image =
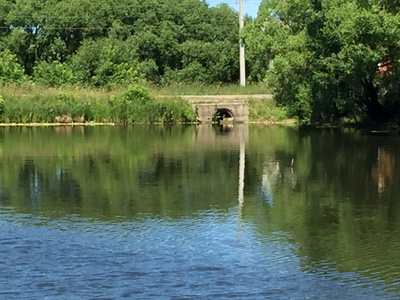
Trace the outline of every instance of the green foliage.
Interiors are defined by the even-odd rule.
[[[138,80],[137,59],[127,43],[124,43],[110,39],[100,39],[94,40],[85,41],[71,61],[72,69],[76,75],[79,82],[83,84],[91,84],[97,86],[107,86],[114,87],[120,85],[125,85],[139,81]]]
[[[197,84],[191,83],[186,84],[178,83],[174,83],[164,86],[157,86],[149,84],[147,85],[151,90],[153,94],[166,95],[243,95],[262,94],[266,94],[270,93],[270,89],[265,83],[249,84],[244,87],[239,85],[213,84],[209,85],[196,83]]]
[[[257,121],[272,121],[270,122],[280,121],[288,117],[285,109],[277,106],[275,100],[256,100],[254,99],[249,101],[249,116],[250,120]]]
[[[395,99],[400,99],[397,69],[400,57],[400,44],[396,41],[400,31],[400,18],[396,9],[377,0],[365,1],[346,1],[342,0],[328,1],[267,0],[262,2],[258,17],[252,25],[248,27],[244,35],[250,57],[256,58],[258,54],[261,59],[256,69],[251,74],[258,79],[264,75],[267,82],[273,88],[274,96],[278,103],[288,106],[288,112],[306,122],[334,122],[344,118],[356,120],[366,116],[375,121],[384,120],[400,112],[400,107]],[[381,76],[377,71],[377,63],[389,61],[392,71]]]
[[[86,101],[75,96],[69,93],[61,93],[56,98],[54,111],[57,116],[67,115],[74,119],[82,117],[86,120],[90,121],[92,117],[93,113],[91,111],[91,106],[90,102]]]
[[[54,61],[50,63],[44,61],[40,61],[34,68],[34,77],[36,81],[42,84],[53,86],[57,86],[65,84],[71,84],[76,81],[75,77],[70,67],[65,63],[61,63],[58,61]]]
[[[113,115],[116,121],[125,123],[146,122],[150,117],[151,109],[149,109],[151,100],[147,88],[137,85],[131,85],[118,99],[111,98],[109,102],[112,107]]]
[[[159,72],[158,67],[156,63],[153,59],[149,59],[142,61],[139,65],[139,70],[141,77],[151,82],[156,82],[159,80],[158,75],[159,77]]]
[[[145,104],[150,101],[150,97],[148,89],[146,87],[136,84],[132,84],[134,85],[129,86],[127,90],[121,95],[121,99],[128,102],[132,102],[140,104]]]
[[[16,56],[13,54],[7,49],[6,49],[1,52],[0,53],[0,83],[13,82],[19,83],[25,80],[27,78],[25,78],[23,70],[16,60]]]
[[[129,87],[126,91],[119,95],[112,95],[106,100],[95,97],[76,94],[69,92],[59,92],[55,94],[34,95],[31,97],[24,95],[17,97],[13,95],[7,95],[0,99],[0,121],[10,123],[26,123],[79,122],[99,122],[104,123],[113,122],[122,124],[145,123],[178,123],[195,121],[195,114],[191,106],[185,101],[181,99],[170,99],[156,100],[150,97],[148,90],[142,86],[134,84]]]
[[[171,124],[169,123],[186,122],[191,122],[195,121],[196,117],[194,110],[188,102],[180,98],[175,99],[162,99],[157,101],[153,104],[153,108],[156,113],[152,116],[155,118],[154,121],[162,123],[166,123]]]
[[[203,43],[203,41],[188,41],[179,46],[182,54],[182,67],[174,69],[166,68],[162,84],[170,84],[174,82],[189,83],[196,82],[204,84],[231,82],[235,81],[237,74],[238,63],[237,58],[238,54],[237,51],[238,47],[233,48],[229,48],[230,42],[225,40],[226,41],[216,41]]]
[[[125,123],[167,123],[190,122],[195,120],[195,113],[192,107],[185,101],[181,99],[168,99],[156,100],[150,97],[148,90],[144,87],[139,85],[132,85],[118,98],[113,97],[108,101],[111,107],[111,111],[114,121]]]
[[[0,95],[0,116],[2,116],[4,112],[5,101],[3,97]]]
[[[92,1],[86,0],[50,1],[26,0],[14,1],[2,0],[0,4],[0,26],[6,27],[0,31],[0,50],[6,48],[16,55],[26,74],[33,75],[38,81],[53,85],[75,82],[75,78],[71,79],[67,71],[68,65],[76,77],[76,81],[83,86],[89,85],[110,87],[127,86],[141,78],[158,84],[175,80],[186,82],[217,82],[231,83],[237,81],[238,53],[238,31],[237,14],[227,5],[209,8],[205,1],[197,0],[172,0],[167,2],[156,0],[134,1],[130,0]],[[168,70],[172,70],[178,74],[172,77]],[[63,76],[56,78],[60,71]],[[58,61],[59,65],[49,63]]]

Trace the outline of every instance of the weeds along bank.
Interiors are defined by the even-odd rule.
[[[0,87],[0,123],[20,123],[24,124],[31,123],[114,123],[123,124],[146,123],[188,123],[196,121],[196,115],[192,105],[177,94],[173,96],[163,97],[151,95],[158,93],[153,90],[151,94],[146,87],[136,84],[110,91],[103,89],[84,88],[77,86],[47,87],[35,84],[25,83],[23,84],[8,84]],[[248,100],[250,116],[250,122],[275,122],[286,118],[285,110],[277,106],[273,100]],[[163,89],[160,94],[166,94]]]
[[[33,86],[4,86],[0,91],[0,123],[69,123],[73,122],[80,123],[86,122],[131,124],[136,123],[178,123],[195,121],[195,113],[189,103],[180,98],[156,99],[150,96],[149,91],[141,85],[135,84],[123,90],[117,90],[113,92],[105,92],[98,90],[89,90],[75,88],[63,89],[40,88]]]

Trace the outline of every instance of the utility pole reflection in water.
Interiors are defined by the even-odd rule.
[[[210,124],[202,124],[196,127],[196,148],[201,148],[203,147],[208,149],[211,147],[217,150],[237,150],[239,147],[239,171],[238,194],[238,206],[239,218],[241,218],[242,209],[244,202],[244,188],[245,166],[245,146],[249,136],[247,124],[225,124],[217,126]]]
[[[238,206],[239,218],[241,218],[242,209],[244,202],[244,186],[245,166],[245,142],[241,140],[240,142],[239,163],[239,182],[238,187],[239,185],[238,196]]]

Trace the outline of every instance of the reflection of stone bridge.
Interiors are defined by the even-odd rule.
[[[202,148],[207,149],[221,149],[238,150],[241,143],[247,143],[249,138],[249,130],[247,124],[223,124],[219,125],[207,124],[201,124],[196,127],[196,149]]]
[[[182,97],[191,102],[196,112],[198,121],[203,122],[221,121],[236,122],[244,122],[248,121],[249,113],[249,104],[245,101],[252,99],[262,100],[267,99],[271,99],[272,95],[202,95],[200,96],[184,96]]]

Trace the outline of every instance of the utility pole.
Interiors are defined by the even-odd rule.
[[[246,73],[245,66],[245,49],[241,39],[240,37],[239,44],[240,42],[239,48],[240,46],[240,85],[245,88],[246,82],[246,76],[245,71]],[[244,26],[243,7],[243,0],[239,0],[239,34],[241,34]]]

